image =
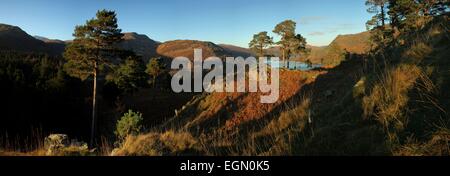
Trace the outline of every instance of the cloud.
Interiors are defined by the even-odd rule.
[[[323,16],[307,16],[305,17],[301,17],[299,20],[299,24],[306,25],[310,24],[312,22],[323,20],[324,20],[327,18]]]
[[[344,30],[352,29],[356,26],[355,24],[347,23],[341,23],[343,24],[338,24],[335,26],[331,28],[329,28],[328,32],[338,32]]]
[[[347,23],[341,23],[343,24],[338,24],[332,27],[329,27],[321,31],[316,31],[308,33],[309,36],[322,36],[331,33],[337,33],[342,32],[347,30],[352,29],[355,27],[355,24]]]
[[[326,34],[324,32],[320,32],[319,31],[315,32],[312,32],[307,35],[314,36],[321,36]]]

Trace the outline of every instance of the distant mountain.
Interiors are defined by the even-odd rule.
[[[279,46],[274,46],[267,48],[265,51],[265,52],[268,56],[269,55],[280,57],[281,57],[281,53],[280,48]]]
[[[230,53],[235,57],[241,56],[242,57],[246,57],[244,58],[255,55],[250,49],[237,46],[226,44],[219,44],[219,46],[223,48],[229,53]]]
[[[183,56],[193,60],[194,56],[194,49],[198,48],[202,49],[202,53],[203,59],[204,59],[211,56],[216,56],[222,58],[226,57],[227,56],[233,56],[232,53],[231,53],[222,47],[211,42],[192,40],[173,40],[175,41],[171,41],[165,42],[159,45],[157,49],[157,54],[158,54],[164,57],[170,58],[174,58],[179,56]]]
[[[65,46],[66,42],[61,40],[55,39],[50,39],[45,37],[39,36],[35,36],[37,35],[33,36],[34,38],[42,41],[46,43],[53,43],[64,44]]]
[[[58,54],[62,54],[64,51],[67,43],[64,41],[56,39],[49,39],[45,37],[39,36],[32,36],[35,38],[42,41],[47,44],[47,47],[54,53]]]
[[[50,39],[45,37],[39,36],[31,36],[21,29],[19,27],[5,24],[0,24],[0,50],[10,50],[26,52],[39,52],[46,53],[54,55],[61,55],[64,51],[66,44],[72,41],[65,41],[54,39]],[[145,35],[134,33],[124,33],[124,41],[119,44],[121,48],[134,51],[138,55],[143,56],[144,61],[149,59],[147,58],[153,57],[157,55],[156,51],[157,47],[160,43],[155,41],[151,39]]]
[[[28,34],[19,27],[5,24],[0,24],[0,50],[10,50],[24,52],[33,52],[46,53],[52,55],[61,55],[64,50],[65,46],[65,42],[58,40],[52,40],[42,37],[36,38]]]
[[[368,52],[370,48],[370,44],[369,42],[370,36],[370,32],[363,32],[361,33],[345,35],[338,35],[336,38],[330,45],[334,43],[335,44],[339,45],[342,49],[346,50],[351,53],[362,54]]]
[[[123,49],[134,51],[136,54],[142,56],[144,60],[148,60],[149,58],[154,57],[157,55],[156,49],[160,43],[151,39],[148,36],[144,35],[133,32],[131,33],[124,33],[123,39],[125,40],[118,45]]]
[[[337,59],[335,58],[331,58],[339,54],[333,53],[338,51],[342,52],[346,51],[350,53],[360,54],[367,53],[370,48],[369,37],[370,39],[370,32],[362,32],[362,33],[343,35],[339,35],[327,46],[320,46],[322,47],[308,45],[307,47],[311,50],[307,58],[295,58],[291,60],[301,60],[299,61],[309,60],[314,63],[320,63],[324,62],[327,63],[331,59]],[[269,47],[266,51],[268,54],[281,57],[281,52],[279,46]],[[330,46],[334,46],[338,49],[330,49]]]
[[[161,43],[153,40],[145,35],[132,32],[130,33],[124,33],[124,41],[117,45],[123,49],[132,50],[138,55],[142,56],[145,62],[151,57],[160,56],[168,58],[174,58],[180,56],[184,56],[193,59],[194,48],[199,48],[203,49],[203,57],[217,56],[223,58],[227,56],[240,56],[247,57],[255,54],[250,49],[226,44],[217,45],[211,42],[194,40],[177,40]],[[31,36],[18,27],[0,23],[0,50],[12,50],[30,52],[42,52],[54,55],[61,55],[64,51],[65,45],[71,41],[64,41],[38,36]],[[333,49],[328,46],[321,47],[311,46],[307,46],[312,50],[307,58],[296,58],[291,60],[299,60],[303,61],[308,59],[315,63],[327,62],[329,59],[336,60],[335,56],[340,55],[335,52],[345,51],[352,53],[361,54],[367,52],[370,48],[369,39],[370,35],[369,31],[356,34],[342,35],[337,36],[330,45]],[[267,55],[281,56],[280,50],[277,45],[266,50]]]
[[[53,46],[49,45],[48,44],[29,35],[21,29],[19,27],[5,24],[0,24],[0,50],[10,50],[26,52],[40,52],[52,54],[58,54],[58,52]]]

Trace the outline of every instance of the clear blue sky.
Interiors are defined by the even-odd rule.
[[[97,10],[102,9],[115,10],[118,14],[119,26],[125,32],[135,32],[148,35],[152,39],[163,42],[178,39],[192,39],[210,41],[220,44],[224,43],[246,47],[253,34],[262,31],[269,31],[271,36],[276,36],[271,32],[277,23],[287,19],[291,19],[297,22],[297,32],[305,36],[309,44],[316,45],[327,45],[339,34],[349,34],[365,31],[365,22],[371,17],[366,11],[363,0],[191,0],[76,0],[0,0],[0,22],[20,27],[31,35],[37,35],[55,39],[67,40],[72,38],[73,29],[75,25],[83,24],[86,20],[94,17]]]

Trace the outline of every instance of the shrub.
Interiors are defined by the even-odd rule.
[[[136,135],[140,133],[142,129],[142,120],[143,122],[142,114],[138,112],[134,112],[130,109],[127,114],[126,112],[123,117],[117,122],[116,130],[115,133],[119,140],[123,141],[127,136],[132,135]]]

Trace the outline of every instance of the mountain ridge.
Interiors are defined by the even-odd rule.
[[[160,57],[174,58],[180,56],[185,56],[189,58],[193,58],[193,54],[194,48],[199,48],[203,49],[204,57],[216,56],[220,57],[231,56],[236,57],[238,56],[247,57],[256,55],[249,48],[241,47],[230,44],[217,44],[210,41],[190,40],[174,40],[162,42],[156,41],[144,34],[140,34],[136,32],[125,32],[123,37],[124,41],[117,45],[122,48],[133,51],[145,61],[153,57]],[[28,34],[19,27],[0,23],[0,50],[14,50],[32,52],[41,52],[62,55],[65,47],[70,41],[64,41],[56,39],[51,39],[41,36],[32,36]],[[290,60],[302,61],[309,60],[315,63],[319,63],[326,62],[327,58],[335,53],[330,53],[330,46],[337,45],[339,49],[351,53],[361,54],[368,51],[370,47],[368,43],[370,32],[360,32],[362,33],[339,35],[327,46],[314,46],[310,45],[306,46],[311,50],[307,58],[295,58]],[[267,54],[276,56],[280,56],[279,46],[274,46],[266,49]]]

